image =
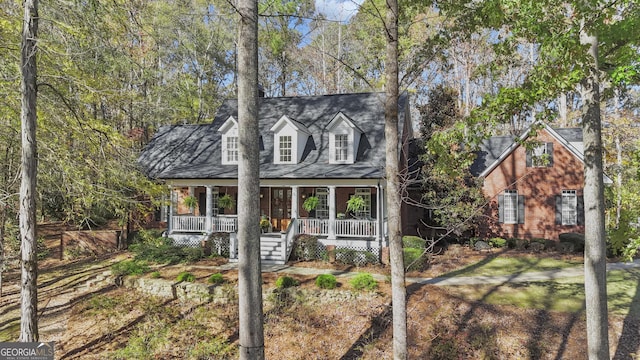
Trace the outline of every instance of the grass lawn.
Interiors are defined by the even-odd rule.
[[[479,276],[508,275],[529,272],[537,272],[558,269],[581,266],[583,265],[582,259],[561,259],[530,256],[490,256],[483,260],[465,267],[461,269],[444,274],[443,277],[466,276]]]
[[[585,298],[584,291],[584,277],[579,277],[560,279],[556,281],[547,281],[523,283],[512,283],[496,285],[483,285],[459,287],[451,287],[453,291],[468,300],[475,301],[482,301],[486,303],[498,305],[512,305],[524,308],[528,308],[567,312],[577,312],[583,310]],[[618,270],[608,272],[607,281],[608,303],[610,313],[623,316],[629,315],[635,318],[640,318],[640,269],[631,269],[629,270]]]

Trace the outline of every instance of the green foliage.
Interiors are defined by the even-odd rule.
[[[337,284],[337,281],[335,276],[331,274],[321,274],[316,278],[315,283],[316,286],[322,289],[332,289],[336,288]]]
[[[304,200],[302,207],[308,212],[309,212],[315,209],[317,206],[319,202],[319,198],[315,196],[311,196]]]
[[[146,261],[134,260],[125,260],[120,262],[119,262],[112,265],[111,268],[112,273],[117,276],[124,275],[141,275],[145,273],[151,271]]]
[[[223,275],[220,273],[214,273],[216,274],[212,274],[208,279],[208,283],[215,284],[221,284],[225,282]]]
[[[295,237],[292,252],[294,259],[307,261],[314,260],[318,260],[318,249],[323,246],[318,242],[317,236],[313,235],[304,234],[300,234]]]
[[[574,245],[574,251],[577,252],[582,252],[584,251],[585,241],[584,234],[576,233],[563,233],[559,235],[559,241],[562,242],[566,242],[570,243]]]
[[[38,260],[42,260],[46,258],[49,254],[49,250],[46,245],[44,237],[38,237],[37,239],[36,250],[37,258]]]
[[[507,246],[512,249],[523,250],[529,245],[529,240],[525,239],[515,238],[509,238],[505,241],[507,241]]]
[[[507,244],[507,240],[499,237],[496,237],[488,239],[488,242],[492,247],[499,248],[505,247]]]
[[[416,248],[404,248],[403,250],[404,262],[406,271],[421,271],[425,269],[426,265],[426,260],[427,256],[424,252],[424,249]]]
[[[217,336],[212,338],[208,338],[203,341],[198,341],[192,349],[188,351],[189,358],[198,359],[209,359],[213,358],[218,359],[230,359],[234,358],[235,351],[235,345],[228,343],[223,337]]]
[[[417,236],[403,236],[402,240],[403,242],[403,247],[406,248],[425,249],[426,242],[427,241]]]
[[[150,277],[156,279],[161,277],[161,275],[159,271],[155,271],[150,273]]]
[[[378,286],[378,283],[373,277],[370,273],[359,273],[351,278],[349,282],[352,288],[356,290],[363,290],[365,289],[371,291],[375,290]]]
[[[633,261],[633,259],[637,256],[638,252],[640,249],[640,237],[638,237],[634,239],[630,239],[629,243],[627,245],[622,253],[622,257],[627,261]]]
[[[181,272],[177,275],[176,280],[178,282],[194,282],[196,278],[194,277],[196,276],[191,273],[186,271],[182,271],[184,272]]]
[[[196,209],[198,206],[198,201],[196,197],[191,195],[184,197],[183,201],[184,205],[188,207],[190,209]]]
[[[135,254],[135,259],[148,261],[154,263],[161,263],[174,264],[198,261],[204,257],[204,250],[200,247],[175,246],[172,239],[158,236],[158,232],[140,231],[134,243],[129,246],[129,250]]]
[[[288,276],[282,276],[277,279],[275,284],[278,289],[288,288],[291,287],[298,286],[299,282],[293,278]]]
[[[364,198],[360,196],[351,196],[351,198],[347,201],[347,205],[346,210],[349,212],[357,213],[364,208],[366,204]]]
[[[235,201],[233,199],[229,194],[225,194],[218,199],[218,206],[222,208],[228,209],[232,209],[235,205]]]

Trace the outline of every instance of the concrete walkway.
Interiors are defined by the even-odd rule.
[[[537,272],[527,272],[508,275],[484,276],[446,277],[425,278],[407,277],[406,279],[407,283],[425,284],[445,286],[464,285],[491,284],[515,283],[554,280],[564,278],[576,277],[584,274],[584,267],[572,267],[568,268]],[[309,275],[332,274],[337,277],[349,277],[359,273],[329,269],[324,269],[300,267],[288,265],[265,265],[262,266],[262,272],[305,275]],[[607,271],[640,268],[640,259],[636,259],[635,261],[626,263],[613,263],[607,264]],[[223,270],[237,269],[237,263],[229,263],[216,268]],[[376,280],[381,281],[387,279],[387,275],[376,274],[372,274]]]

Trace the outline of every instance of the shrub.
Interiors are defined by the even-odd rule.
[[[299,282],[291,277],[287,276],[282,276],[277,279],[275,284],[277,288],[281,289],[283,288],[287,288],[300,285],[299,284]]]
[[[135,260],[144,260],[155,263],[162,263],[173,264],[196,261],[204,257],[204,252],[202,248],[183,247],[177,246],[171,244],[172,240],[168,239],[163,244],[154,244],[140,243],[131,245],[129,248],[135,255]]]
[[[190,272],[184,271],[180,273],[179,273],[175,280],[178,282],[194,282],[195,280],[195,275],[191,274]]]
[[[507,242],[507,240],[500,237],[489,238],[488,242],[492,247],[499,248],[506,246]]]
[[[337,285],[337,281],[335,276],[331,274],[322,274],[317,277],[315,281],[316,286],[317,286],[322,289],[334,289]]]
[[[159,271],[155,271],[150,274],[150,277],[156,279],[161,277],[161,275]]]
[[[574,251],[579,252],[583,252],[584,250],[584,246],[585,242],[584,238],[584,234],[576,233],[563,233],[559,235],[559,238],[560,242],[566,242],[570,243],[574,245]]]
[[[321,245],[318,241],[317,237],[313,235],[304,234],[300,234],[294,239],[293,250],[293,254],[296,260],[302,260],[307,260],[306,261],[318,259],[318,249]]]
[[[426,263],[424,253],[424,249],[417,248],[413,248],[409,247],[403,249],[404,260],[404,264],[406,268],[406,271],[420,271],[424,270]]]
[[[507,242],[507,246],[510,248],[519,250],[523,250],[527,248],[529,243],[528,239],[510,238],[506,240]]]
[[[376,289],[378,285],[377,281],[373,277],[370,273],[361,273],[354,276],[349,282],[352,287],[357,290],[361,290],[365,289],[371,291]]]
[[[120,262],[113,264],[111,268],[112,273],[117,276],[126,275],[140,275],[150,271],[150,269],[146,261],[132,260],[125,260]]]
[[[403,242],[403,247],[405,248],[424,249],[425,247],[426,241],[423,239],[417,236],[403,236],[402,240]]]
[[[220,284],[224,282],[224,279],[222,274],[220,273],[215,273],[217,274],[212,274],[208,279],[208,283],[215,284]]]

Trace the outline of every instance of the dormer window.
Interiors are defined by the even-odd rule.
[[[292,163],[292,137],[287,135],[284,136],[279,136],[279,144],[278,148],[279,154],[279,163]]]
[[[330,154],[329,161],[332,164],[352,164],[355,162],[360,140],[363,133],[347,116],[340,112],[334,118],[328,125],[327,129],[329,132],[329,150]]]
[[[239,156],[238,149],[238,125],[236,121],[233,117],[229,117],[229,118],[218,130],[222,136],[221,151],[222,149],[221,160],[222,165],[237,165]]]
[[[283,115],[270,129],[274,134],[274,147],[273,160],[275,164],[297,164],[302,160],[303,154],[308,140],[311,135],[310,131],[302,124]]]
[[[348,134],[335,134],[335,162],[344,162],[348,160]]]
[[[235,163],[237,164],[238,160],[238,137],[236,136],[227,136],[226,139],[226,162],[230,164]]]

